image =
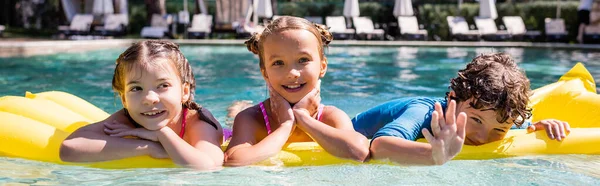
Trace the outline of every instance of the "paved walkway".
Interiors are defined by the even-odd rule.
[[[95,40],[80,40],[76,41],[70,40],[38,40],[16,39],[9,39],[5,40],[0,40],[0,57],[14,57],[40,55],[45,55],[64,52],[78,52],[118,47],[125,47],[142,39],[117,39]],[[600,51],[600,45],[596,44],[576,44],[554,43],[507,42],[464,42],[444,41],[440,42],[434,41],[377,41],[337,40],[332,42],[332,46],[368,46],[387,47],[410,46],[447,47],[512,47],[535,48],[564,49],[575,49],[596,50]],[[184,45],[243,45],[244,40],[195,40],[187,39],[185,40],[171,40],[174,42]]]

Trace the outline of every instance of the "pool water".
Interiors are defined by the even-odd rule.
[[[415,185],[594,185],[600,185],[600,155],[561,155],[557,156],[537,156],[487,160],[452,161],[443,166],[429,167],[413,167],[382,165],[338,165],[314,167],[256,167],[228,168],[213,172],[200,172],[187,169],[152,169],[106,170],[75,166],[68,166],[10,158],[0,158],[0,184],[10,183],[78,185],[182,184],[221,185]],[[444,96],[451,78],[469,61],[480,53],[497,52],[506,52],[512,55],[530,79],[533,89],[555,81],[577,62],[583,62],[596,80],[600,80],[600,51],[508,48],[396,47],[331,47],[326,51],[329,63],[327,74],[322,80],[322,96],[324,104],[334,105],[343,110],[351,117],[360,112],[387,100],[410,96]],[[111,81],[116,57],[126,48],[20,58],[0,58],[0,95],[24,95],[25,91],[38,92],[52,90],[64,91],[77,95],[110,113],[122,108],[120,101],[111,90]],[[197,81],[196,100],[210,110],[221,123],[225,123],[227,106],[237,100],[250,100],[257,103],[267,97],[267,91],[258,66],[258,58],[241,46],[183,46],[182,50],[192,65]]]

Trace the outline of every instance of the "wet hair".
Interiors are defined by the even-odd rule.
[[[500,123],[504,123],[510,119],[519,127],[523,124],[525,120],[531,117],[531,109],[527,107],[529,101],[530,91],[530,82],[524,73],[517,65],[509,55],[504,53],[493,53],[491,54],[483,54],[475,58],[467,65],[465,69],[459,71],[457,77],[451,79],[450,85],[450,89],[454,91],[456,96],[450,98],[459,102],[474,98],[474,101],[470,103],[470,106],[476,109],[492,108],[497,114],[496,120]],[[446,93],[447,97],[450,94]]]
[[[188,61],[179,49],[179,46],[172,42],[160,40],[146,40],[134,44],[121,54],[116,61],[116,65],[112,82],[112,87],[122,98],[124,95],[125,81],[125,75],[135,67],[135,65],[145,66],[150,65],[156,65],[160,63],[161,59],[165,59],[171,63],[176,69],[182,84],[188,84],[190,88],[190,97],[183,105],[184,109],[197,110],[200,118],[201,119],[207,122],[217,129],[217,122],[205,115],[203,107],[194,101],[195,88],[196,84],[193,72]]]
[[[325,59],[324,49],[333,39],[333,37],[326,26],[320,24],[312,23],[305,19],[297,17],[289,16],[283,16],[274,20],[261,32],[254,33],[245,43],[249,51],[253,53],[258,55],[260,61],[259,65],[261,69],[264,69],[263,47],[263,43],[265,39],[271,34],[294,29],[306,30],[312,33],[317,39],[320,45],[318,46],[321,59]]]

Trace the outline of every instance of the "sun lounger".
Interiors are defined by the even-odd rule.
[[[404,39],[411,40],[427,40],[427,36],[428,34],[427,30],[423,30],[419,28],[419,25],[416,17],[414,16],[400,16],[396,19],[398,19],[398,26],[399,24],[400,33]]]
[[[151,26],[142,28],[141,35],[140,33],[141,37],[146,38],[156,38],[158,39],[166,37],[173,38],[173,37],[169,32],[169,27],[173,20],[171,15],[162,16],[162,15],[157,14],[153,14],[152,17],[151,22]]]
[[[523,20],[520,16],[504,16],[502,19],[505,26],[506,26],[508,33],[512,36],[513,40],[528,40],[533,41],[537,40],[541,36],[541,32],[539,31],[533,31],[527,30]]]
[[[60,33],[66,35],[66,36],[77,35],[87,35],[89,34],[91,29],[91,25],[93,21],[93,15],[89,14],[76,14],[73,18],[69,26],[59,26],[58,29]]]
[[[346,22],[344,17],[342,16],[329,16],[331,17],[326,17],[326,25],[331,28],[330,29],[329,31],[331,32],[334,38],[338,39],[353,39],[355,34],[355,30],[353,29],[348,29],[346,26]]]
[[[323,24],[323,20],[322,17],[316,16],[306,16],[308,17],[303,17],[307,20],[313,23],[322,24]]]
[[[476,41],[480,40],[480,34],[478,30],[470,30],[468,24],[464,18],[465,17],[455,16],[457,17],[451,16],[447,16],[447,20],[449,28],[449,33],[451,38],[454,39],[461,41]]]
[[[495,22],[494,19],[488,18],[482,18],[476,17],[475,19],[475,23],[481,35],[481,38],[487,41],[506,41],[511,39],[511,35],[505,30],[498,30]]]
[[[568,40],[568,33],[566,30],[564,20],[559,18],[554,19],[550,18],[546,18],[545,20],[545,24],[546,40],[549,41],[567,42]]]
[[[191,38],[207,38],[211,32],[213,19],[212,15],[198,14],[197,14],[193,16],[191,26],[188,30],[188,36]]]
[[[353,24],[355,25],[356,31],[356,35],[361,39],[371,39],[375,38],[383,40],[384,38],[384,31],[381,29],[375,29],[372,20],[368,17],[353,17]]]
[[[105,36],[122,36],[126,34],[127,27],[129,22],[127,15],[128,14],[108,14],[107,16],[106,14],[104,21],[104,25],[94,27],[94,32],[97,34]]]

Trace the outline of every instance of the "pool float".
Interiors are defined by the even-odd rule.
[[[146,156],[135,157],[118,160],[94,163],[68,163],[61,161],[58,154],[60,143],[72,132],[78,128],[87,124],[104,119],[110,115],[79,97],[63,92],[52,91],[34,94],[27,92],[24,97],[16,96],[8,96],[0,97],[0,129],[0,156],[15,157],[64,164],[82,165],[101,168],[140,168],[163,167],[177,167],[169,159],[156,159]],[[595,83],[592,77],[582,64],[578,63],[556,82],[534,90],[530,104],[534,112],[533,122],[548,118],[553,118],[568,121],[572,127],[571,133],[561,142],[548,139],[544,130],[529,134],[524,130],[511,130],[503,140],[479,146],[465,146],[456,159],[487,159],[528,155],[559,154],[600,154],[600,97],[596,92]],[[324,165],[355,162],[335,157],[326,152],[315,142],[288,143],[281,152],[275,156],[257,164],[262,165],[303,166]],[[387,163],[379,161],[371,161],[371,163]],[[419,142],[426,142],[423,138]]]

